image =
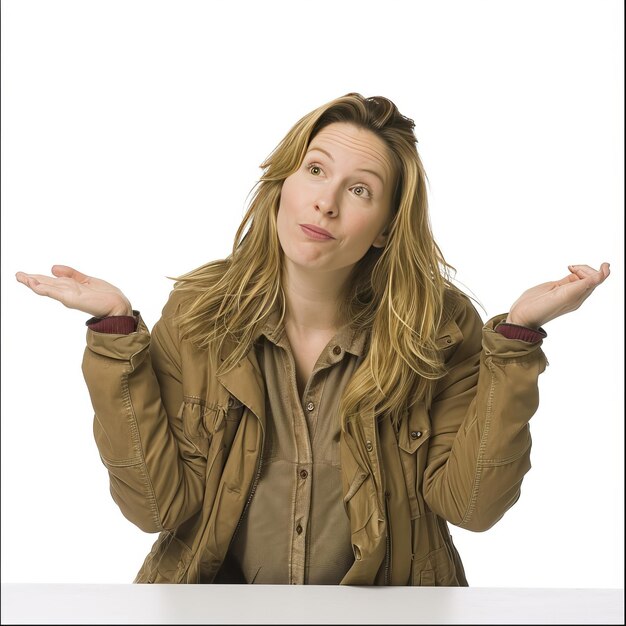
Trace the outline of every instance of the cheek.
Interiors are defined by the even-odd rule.
[[[297,179],[297,173],[285,179],[283,183],[280,196],[277,217],[277,226],[280,232],[281,228],[284,231],[289,225],[301,212],[300,210],[303,204],[303,191],[302,186]]]
[[[279,206],[279,210],[288,212],[293,209],[296,197],[297,197],[297,184],[293,175],[284,180],[281,192]]]
[[[358,238],[363,240],[367,240],[375,238],[382,226],[379,222],[379,220],[374,220],[370,219],[366,216],[358,215],[353,218],[352,227],[353,232],[357,234]]]
[[[281,191],[276,221],[279,241],[283,249],[287,239],[286,231],[288,227],[288,217],[293,210],[294,204],[294,186],[289,177],[284,182]]]

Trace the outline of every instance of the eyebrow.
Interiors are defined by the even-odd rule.
[[[360,168],[356,171],[368,173],[378,178],[383,186],[386,185],[381,175],[376,171],[364,168]],[[310,147],[308,151],[309,152],[313,151],[317,151],[321,152],[327,156],[334,163],[334,157],[326,150],[320,147]]]

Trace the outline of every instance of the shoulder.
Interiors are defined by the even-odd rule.
[[[219,259],[208,263],[178,278],[162,310],[162,317],[169,319],[173,319],[186,313],[204,296],[211,291],[226,271],[228,264],[228,259]]]
[[[162,310],[162,317],[166,319],[171,320],[176,317],[189,307],[193,298],[189,291],[182,289],[176,284],[170,292],[167,300]]]
[[[463,342],[468,348],[470,344],[474,349],[479,350],[482,342],[482,331],[484,322],[470,298],[458,289],[452,287],[447,289],[444,295],[444,304],[442,321],[438,335],[439,338],[451,339],[450,344],[457,344]]]

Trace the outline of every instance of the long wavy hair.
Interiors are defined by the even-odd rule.
[[[311,141],[321,129],[334,122],[346,122],[372,132],[385,142],[394,165],[396,182],[388,238],[384,248],[371,247],[352,270],[338,310],[340,319],[346,319],[354,330],[362,330],[368,333],[366,354],[343,393],[339,409],[343,424],[363,411],[387,412],[397,422],[410,405],[419,400],[430,401],[433,382],[445,375],[445,367],[435,341],[444,316],[444,298],[447,291],[459,292],[449,279],[454,267],[447,264],[433,237],[428,214],[427,178],[417,151],[413,120],[402,115],[392,101],[383,97],[366,98],[357,93],[349,93],[314,110],[300,119],[261,165],[262,176],[254,188],[249,206],[236,234],[231,254],[227,258],[208,263],[178,278],[175,287],[189,297],[178,319],[182,337],[203,348],[219,350],[226,338],[234,339],[236,347],[220,366],[220,373],[228,371],[250,351],[256,334],[275,306],[279,306],[283,321],[286,303],[281,283],[283,258],[277,230],[277,214],[283,181],[300,167]]]

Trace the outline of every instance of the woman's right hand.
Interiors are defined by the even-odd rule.
[[[133,315],[132,306],[124,294],[116,287],[100,279],[88,276],[70,267],[62,265],[54,265],[51,270],[53,277],[21,272],[16,272],[16,279],[28,287],[36,294],[49,297],[58,301],[69,308],[80,310],[94,317]]]

